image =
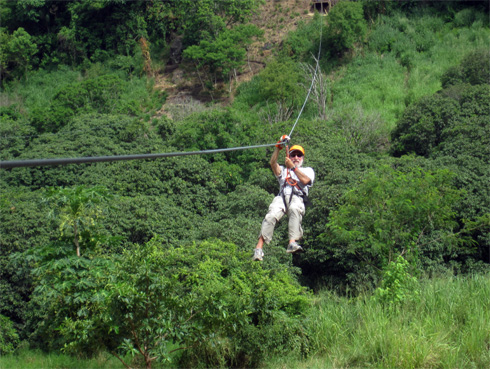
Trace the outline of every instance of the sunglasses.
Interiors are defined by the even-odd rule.
[[[290,157],[299,157],[299,158],[303,157],[303,154],[301,153],[290,153]]]

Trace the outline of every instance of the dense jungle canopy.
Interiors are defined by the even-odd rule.
[[[413,277],[475,273],[488,270],[490,258],[490,37],[488,1],[333,1],[327,16],[314,10],[309,0],[132,0],[22,1],[0,0],[0,161],[178,152],[270,144],[291,130],[311,85],[313,89],[291,139],[306,148],[305,165],[315,168],[316,180],[309,195],[312,202],[303,221],[305,254],[291,256],[284,252],[287,242],[287,221],[280,222],[262,264],[250,261],[263,217],[278,188],[269,166],[271,147],[207,155],[59,166],[0,169],[0,325],[6,327],[0,335],[0,353],[10,352],[22,341],[34,347],[90,356],[103,349],[121,357],[136,350],[148,364],[169,359],[174,350],[186,352],[178,358],[183,365],[257,365],[268,352],[282,352],[291,340],[305,339],[298,316],[304,313],[311,291],[326,286],[342,294],[386,287],[386,271],[398,262]],[[234,337],[233,349],[226,354],[213,351],[220,337]],[[319,72],[311,83],[320,47]]]

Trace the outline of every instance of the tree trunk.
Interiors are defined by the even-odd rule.
[[[74,226],[74,243],[76,247],[76,253],[79,258],[80,256],[80,249],[78,237],[78,234],[77,225],[75,221]]]

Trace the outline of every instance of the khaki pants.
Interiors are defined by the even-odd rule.
[[[294,195],[289,203],[291,195],[286,195],[285,199],[288,206],[287,214],[289,219],[288,228],[289,240],[298,240],[302,238],[303,234],[303,230],[301,226],[302,218],[305,213],[305,207],[301,197]],[[273,201],[270,205],[267,213],[262,223],[261,231],[259,237],[262,236],[266,244],[269,244],[272,238],[275,226],[286,213],[285,204],[281,195],[275,197]]]

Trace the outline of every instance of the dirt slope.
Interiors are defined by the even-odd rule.
[[[266,0],[250,21],[264,31],[264,37],[250,46],[248,53],[248,61],[232,87],[232,94],[229,93],[229,86],[218,86],[214,94],[204,91],[198,73],[188,65],[182,64],[175,66],[169,66],[155,75],[156,88],[164,90],[169,94],[166,105],[159,113],[169,115],[168,105],[179,104],[193,100],[204,102],[212,100],[226,105],[233,96],[233,91],[238,83],[249,80],[256,74],[265,67],[268,59],[281,44],[286,35],[297,27],[300,21],[310,19],[313,15],[312,0]]]

